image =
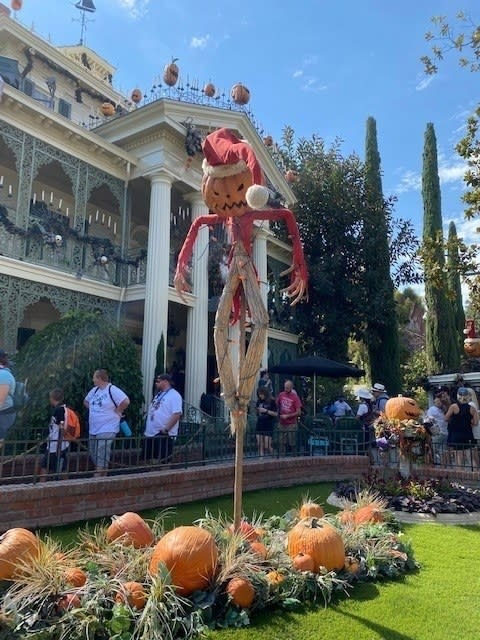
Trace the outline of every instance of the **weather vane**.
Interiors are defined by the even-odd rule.
[[[87,22],[93,21],[86,18],[86,13],[93,13],[97,10],[92,0],[79,0],[74,6],[82,12],[80,20],[73,19],[81,22],[81,30],[80,45],[84,45],[84,37],[85,35]]]

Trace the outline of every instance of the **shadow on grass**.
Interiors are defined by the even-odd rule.
[[[377,636],[383,640],[415,640],[412,636],[408,636],[402,633],[400,633],[383,625],[373,622],[372,621],[344,610],[336,609],[337,613],[358,623],[364,626],[377,634]]]

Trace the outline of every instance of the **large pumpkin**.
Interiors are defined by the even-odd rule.
[[[118,540],[128,545],[132,545],[136,548],[148,547],[154,543],[154,536],[148,524],[137,514],[133,512],[127,512],[120,516],[112,516],[112,524],[108,527],[106,536],[108,542],[112,542]]]
[[[253,185],[252,175],[250,169],[246,168],[245,170],[233,175],[221,176],[215,176],[204,174],[202,182],[202,192],[203,198],[210,211],[222,217],[238,217],[243,215],[249,208],[246,199],[246,192],[249,187]]]
[[[415,400],[411,398],[400,396],[388,399],[385,406],[384,413],[387,419],[407,420],[416,418],[420,415],[422,411]]]
[[[307,518],[302,520],[292,528],[288,535],[287,549],[291,559],[301,553],[309,555],[313,559],[314,565],[314,571],[318,572],[320,567],[323,566],[329,571],[342,569],[344,565],[345,555],[345,550],[342,538],[335,528],[331,525],[316,518]]]
[[[21,563],[26,562],[37,557],[39,552],[39,539],[31,532],[23,528],[13,528],[6,531],[0,538],[0,580],[13,580],[21,568]]]
[[[249,102],[250,98],[250,93],[249,89],[240,83],[236,83],[231,89],[231,97],[233,101],[237,104],[241,105],[245,105]]]
[[[178,58],[173,58],[171,63],[167,64],[164,68],[163,77],[164,82],[169,86],[174,86],[178,80],[179,74],[179,67],[175,64]]]
[[[197,590],[205,589],[214,575],[217,567],[218,551],[213,537],[207,530],[193,526],[180,526],[170,531],[161,538],[154,549],[149,566],[149,572],[153,575],[157,575],[161,562],[165,565],[170,574],[171,581],[180,595],[188,595]]]

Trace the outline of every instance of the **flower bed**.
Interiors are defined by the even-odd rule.
[[[152,640],[165,637],[173,639],[200,637],[207,629],[245,626],[256,611],[267,607],[285,609],[301,607],[305,603],[327,604],[335,592],[354,593],[355,584],[362,581],[397,577],[416,566],[412,550],[391,517],[385,519],[382,503],[365,497],[347,512],[325,516],[320,505],[307,499],[302,506],[283,515],[243,522],[238,532],[221,517],[215,518],[208,513],[193,526],[166,531],[164,513],[151,523],[145,523],[137,514],[124,514],[110,525],[81,530],[77,546],[66,549],[49,537],[41,539],[24,530],[10,529],[0,542],[0,577],[6,580],[1,591],[0,633],[12,640],[31,638],[35,640],[83,640],[88,637],[97,640]]]

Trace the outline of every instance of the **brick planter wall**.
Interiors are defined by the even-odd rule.
[[[55,481],[32,485],[9,485],[0,488],[0,532],[16,526],[32,529],[59,525],[131,511],[159,508],[233,493],[234,470],[233,463],[229,463],[185,469],[170,469],[113,477]],[[292,486],[308,483],[355,478],[360,478],[369,468],[368,458],[361,456],[320,456],[314,457],[247,461],[244,466],[244,490],[250,490]]]

